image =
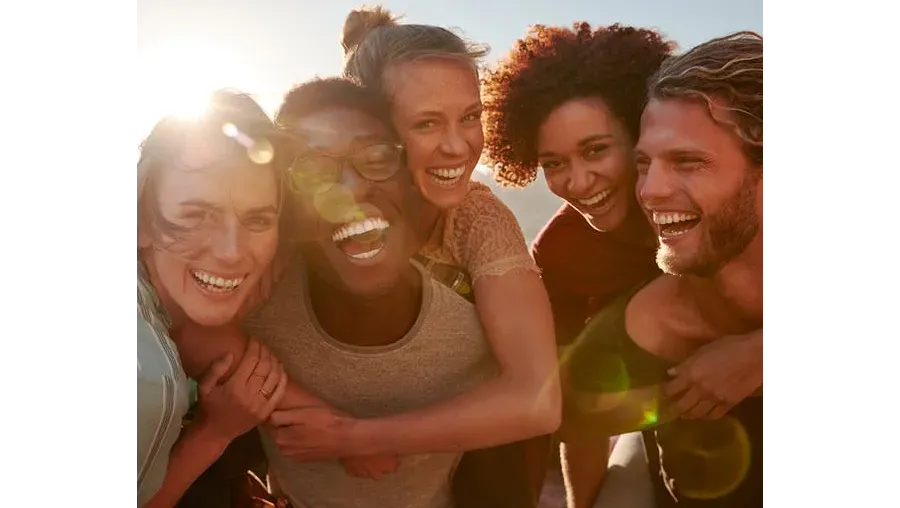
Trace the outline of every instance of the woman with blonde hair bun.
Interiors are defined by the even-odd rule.
[[[417,453],[443,449],[451,426],[455,447],[467,451],[453,478],[457,506],[534,506],[538,489],[531,490],[518,441],[555,431],[561,416],[560,390],[556,373],[552,316],[549,301],[514,214],[484,185],[468,181],[482,151],[481,110],[477,65],[487,48],[467,42],[449,30],[431,25],[400,25],[387,9],[377,7],[352,11],[345,22],[342,44],[347,52],[345,74],[389,105],[389,117],[401,143],[405,163],[426,203],[411,220],[418,252],[415,257],[433,276],[473,303],[500,369],[499,375],[439,404],[418,411],[414,427],[407,430],[405,442],[415,441]],[[303,429],[314,423],[298,418],[296,440],[301,443]],[[290,424],[282,425],[282,441],[289,446]],[[397,443],[397,450],[410,450],[408,443]],[[278,117],[289,117],[289,108],[283,108]]]
[[[454,267],[467,274],[474,301],[494,352],[504,368],[500,378],[476,389],[458,411],[506,423],[496,426],[491,444],[519,442],[466,455],[461,466],[458,486],[486,484],[473,490],[495,491],[501,483],[510,491],[526,477],[535,503],[544,477],[540,475],[528,478],[521,440],[556,430],[561,411],[552,315],[549,300],[514,213],[485,185],[470,180],[484,148],[479,71],[481,60],[488,52],[487,46],[466,40],[446,28],[431,25],[399,23],[398,18],[382,6],[352,11],[345,20],[342,42],[346,57],[344,74],[375,90],[389,102],[392,122],[404,146],[407,165],[421,193],[437,210],[419,217],[422,246],[419,255],[431,267]]]

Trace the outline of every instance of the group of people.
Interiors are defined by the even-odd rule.
[[[166,117],[156,124],[141,146],[138,173],[138,506],[536,507],[557,440],[570,508],[598,506],[762,506],[762,37],[746,31],[714,39],[676,56],[674,44],[655,30],[621,26],[533,27],[492,70],[480,65],[487,49],[439,26],[402,24],[383,7],[351,11],[343,27],[344,74],[299,84],[286,93],[273,121],[248,95],[226,89],[213,94],[207,112],[196,118]],[[487,164],[500,184],[522,187],[542,173],[550,190],[566,202],[529,249],[513,213],[484,185],[469,180],[479,160]],[[618,481],[615,472],[626,467],[643,481]]]

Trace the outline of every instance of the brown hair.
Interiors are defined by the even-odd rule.
[[[145,230],[158,239],[163,235],[177,243],[185,229],[165,219],[154,204],[157,200],[155,180],[162,170],[178,167],[183,168],[200,167],[226,160],[246,160],[269,167],[275,174],[279,189],[279,203],[282,197],[284,152],[287,145],[278,139],[273,123],[255,100],[246,94],[230,90],[220,90],[211,94],[207,110],[197,118],[163,117],[153,128],[145,140],[141,143],[139,160],[137,165],[138,189],[137,201],[139,230]],[[193,165],[189,158],[189,150],[193,143],[211,141],[221,145],[222,151],[215,161]]]
[[[490,51],[486,45],[469,42],[447,29],[433,25],[411,24],[398,24],[398,17],[391,14],[389,10],[381,6],[354,10],[349,13],[344,23],[341,43],[345,53],[344,75],[387,97],[381,81],[384,73],[392,64],[424,58],[452,58],[471,63],[477,68],[478,61]]]
[[[675,48],[675,44],[653,30],[615,25],[593,29],[588,22],[579,22],[571,28],[538,25],[531,27],[525,37],[517,42],[509,54],[484,78],[485,126],[485,161],[492,167],[495,180],[504,186],[523,187],[536,179],[538,165],[536,139],[540,126],[552,111],[571,99],[599,97],[623,124],[635,143],[638,137],[641,113],[645,103],[645,88],[648,79]]]
[[[733,130],[743,142],[746,155],[757,167],[763,163],[763,41],[762,36],[753,32],[742,31],[708,41],[683,54],[666,60],[658,71],[650,80],[648,86],[648,98],[686,98],[703,101],[715,121]],[[726,119],[715,115],[713,106],[715,99],[724,100],[726,110],[730,113]]]

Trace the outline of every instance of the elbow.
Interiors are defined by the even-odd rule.
[[[535,435],[545,435],[555,433],[559,428],[561,424],[561,411],[558,407],[556,410],[549,408],[546,410],[542,410],[535,418],[534,426],[536,431]]]
[[[562,422],[562,398],[559,386],[557,382],[553,382],[548,385],[541,385],[538,390],[531,391],[527,399],[529,403],[529,417],[525,419],[529,424],[530,433],[534,436],[552,434],[558,430]]]

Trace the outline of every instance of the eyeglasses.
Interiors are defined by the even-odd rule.
[[[291,190],[295,192],[315,193],[321,188],[338,183],[341,178],[343,169],[347,164],[351,167],[361,176],[367,180],[375,182],[384,181],[394,176],[402,166],[403,145],[392,143],[375,143],[361,148],[348,155],[338,156],[316,152],[310,152],[296,157],[288,170],[288,179]]]

